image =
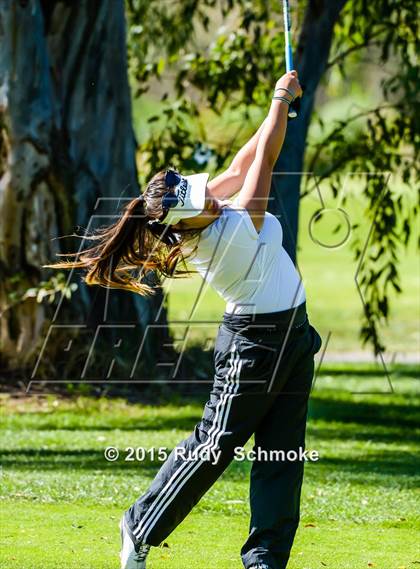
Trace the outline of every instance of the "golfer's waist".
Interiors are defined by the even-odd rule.
[[[226,327],[234,331],[254,331],[263,334],[269,332],[273,332],[282,330],[286,330],[290,328],[297,328],[305,324],[308,320],[306,308],[306,302],[290,309],[277,312],[250,314],[236,314],[224,312],[223,317],[222,324]]]

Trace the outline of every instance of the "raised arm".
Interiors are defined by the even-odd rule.
[[[246,176],[251,165],[254,160],[258,141],[263,130],[265,122],[265,119],[260,127],[242,148],[238,152],[227,169],[209,182],[207,187],[210,194],[214,197],[221,200],[229,198],[240,190],[244,182]]]
[[[270,108],[263,130],[258,141],[254,160],[248,171],[242,188],[238,197],[238,205],[247,209],[257,231],[261,229],[266,211],[271,184],[272,171],[281,149],[285,137],[289,104],[281,100],[273,99]],[[302,91],[297,76],[297,71],[291,71],[280,78],[276,85],[276,95],[282,95],[290,101],[292,97],[283,89],[287,89],[296,96],[302,96]]]

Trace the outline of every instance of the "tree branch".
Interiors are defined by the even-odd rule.
[[[399,105],[391,104],[385,104],[371,109],[362,111],[354,115],[345,121],[340,121],[339,125],[329,134],[315,147],[316,149],[307,169],[310,173],[314,170],[315,164],[319,157],[321,152],[332,138],[348,127],[349,124],[360,118],[366,117],[385,109],[394,108],[399,108]],[[337,169],[337,164],[339,167],[342,163],[336,163],[325,173],[319,178],[319,182],[324,179]],[[301,199],[316,189],[316,184],[310,188],[301,193]],[[309,177],[305,179],[309,181]]]
[[[379,36],[385,30],[381,30],[380,32],[371,36],[362,43],[356,44],[344,51],[329,62],[328,62],[326,66],[326,70],[330,68],[344,60],[350,54],[370,45],[380,45],[379,42],[370,43],[373,38]]]

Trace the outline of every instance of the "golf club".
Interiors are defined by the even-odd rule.
[[[289,72],[294,69],[293,64],[293,54],[291,36],[291,28],[290,9],[288,0],[283,0],[283,14],[284,18],[285,38],[285,51],[286,67],[286,71]],[[300,105],[300,98],[296,98],[290,105],[288,115],[289,119],[293,119],[297,117],[299,113]]]

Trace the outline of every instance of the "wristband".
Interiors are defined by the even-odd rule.
[[[275,89],[275,91],[282,90],[286,91],[286,92],[292,96],[292,102],[295,98],[295,94],[293,92],[286,88],[282,87]]]
[[[291,101],[284,97],[280,96],[273,96],[272,99],[276,100],[280,100],[287,103],[290,107],[290,105],[292,101]]]

